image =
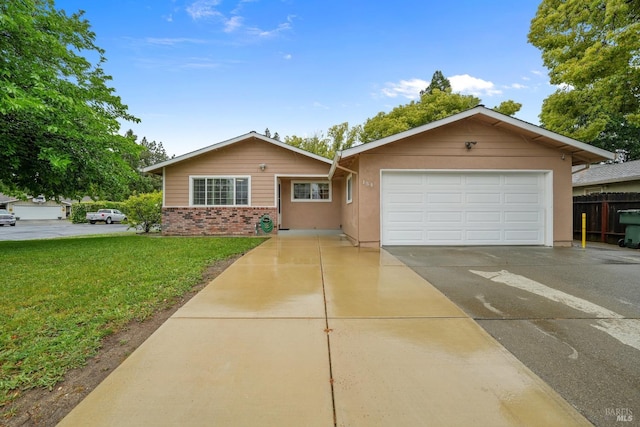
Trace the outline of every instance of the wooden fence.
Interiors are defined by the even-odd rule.
[[[586,213],[586,230],[587,240],[615,244],[617,244],[618,240],[624,237],[625,231],[625,225],[619,223],[619,216],[618,211],[629,209],[640,209],[640,193],[599,193],[590,195],[573,197],[573,229],[574,239],[581,240],[581,213]]]

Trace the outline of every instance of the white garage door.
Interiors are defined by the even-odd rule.
[[[22,220],[33,220],[56,219],[62,215],[62,211],[61,207],[53,206],[39,206],[14,206],[14,214]]]
[[[390,171],[382,173],[381,211],[382,245],[545,245],[545,221],[546,215],[545,172],[406,172]]]

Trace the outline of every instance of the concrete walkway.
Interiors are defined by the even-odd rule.
[[[551,389],[431,285],[384,250],[354,248],[338,235],[276,236],[237,261],[167,321],[58,425],[63,426],[386,426],[576,426],[591,425]]]

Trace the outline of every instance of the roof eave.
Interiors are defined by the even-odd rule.
[[[198,156],[223,148],[248,139],[253,138],[261,140],[311,158],[332,165],[332,160],[326,158],[271,138],[262,135],[255,132],[251,132],[246,134],[218,143],[200,149],[142,169],[142,172],[162,174],[163,168],[167,167]]]
[[[505,123],[534,134],[558,142],[564,146],[556,148],[569,154],[579,161],[573,164],[593,163],[600,161],[614,159],[615,154],[545,129],[538,126],[495,111],[482,106],[478,106],[473,108],[436,121],[375,141],[345,150],[342,154],[343,159],[394,142],[468,118],[479,114],[496,119],[495,125]]]

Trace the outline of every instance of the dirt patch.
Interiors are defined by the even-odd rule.
[[[56,425],[81,401],[160,326],[174,313],[241,256],[236,256],[213,264],[207,268],[201,281],[170,307],[141,322],[133,321],[122,330],[105,338],[97,355],[87,361],[86,366],[69,371],[62,380],[51,390],[40,388],[26,391],[11,405],[13,414],[10,418],[0,419],[0,425],[9,427],[26,426],[51,427]],[[4,412],[10,408],[1,408]]]

